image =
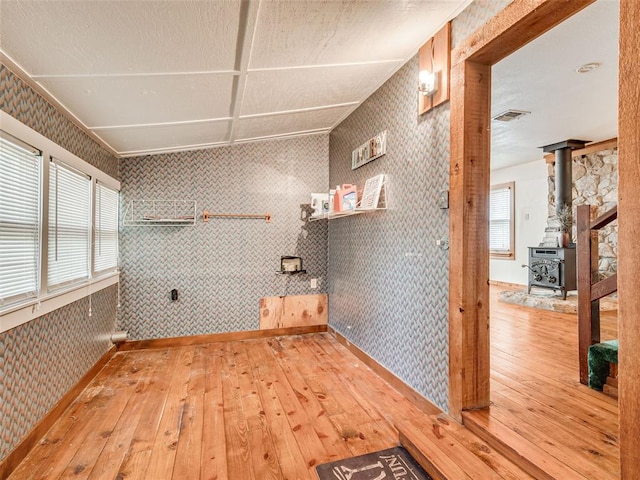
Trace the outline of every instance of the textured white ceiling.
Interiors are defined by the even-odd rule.
[[[106,126],[167,123],[231,117],[231,100],[234,76],[227,74],[180,74],[176,75],[117,77],[41,77],[37,80],[60,101],[90,128]]]
[[[448,20],[454,17],[471,0],[322,0],[96,1],[88,0],[72,1],[4,0],[0,2],[0,50],[119,155],[133,155],[250,141],[265,138],[329,131],[380,86]]]
[[[492,141],[491,152],[492,170],[541,159],[543,154],[539,147],[569,139],[600,141],[617,137],[618,15],[619,6],[616,0],[599,0],[495,65],[492,70],[492,116],[509,109],[529,111],[531,114],[507,123],[492,121]],[[589,73],[576,73],[576,68],[590,62],[600,62],[600,68]]]
[[[229,136],[231,120],[216,120],[214,121],[164,124],[149,126],[101,128],[93,130],[118,152],[144,152],[151,153],[163,151],[171,151],[182,150],[184,146],[196,148],[214,145],[226,144]]]

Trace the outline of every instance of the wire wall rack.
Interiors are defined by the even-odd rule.
[[[182,226],[195,225],[196,221],[196,201],[186,200],[143,199],[141,200],[131,200],[127,205],[123,220],[123,226]]]

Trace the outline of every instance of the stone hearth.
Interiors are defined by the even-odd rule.
[[[534,289],[531,294],[527,294],[526,289],[522,290],[506,290],[498,293],[498,300],[502,302],[512,304],[564,313],[577,313],[577,292],[568,292],[566,300],[562,300],[562,297],[556,292]],[[618,302],[616,297],[606,297],[600,300],[600,307],[602,311],[618,310]]]

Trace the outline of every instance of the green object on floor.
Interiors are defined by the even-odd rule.
[[[594,389],[598,390],[602,390],[607,378],[609,374],[609,363],[618,364],[618,340],[611,340],[589,346],[588,356],[589,378],[589,386]]]

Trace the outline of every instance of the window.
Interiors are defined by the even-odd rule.
[[[78,281],[85,280],[89,277],[89,252],[91,180],[88,176],[69,167],[52,157],[49,172],[49,222],[48,245],[48,289],[52,290]]]
[[[95,194],[95,224],[94,247],[94,272],[101,272],[115,269],[117,267],[118,255],[118,192],[99,183],[96,183]]]
[[[0,243],[0,333],[39,317],[117,283],[120,279],[117,270],[118,240],[119,182],[6,113],[0,110]]]
[[[490,196],[489,246],[491,257],[502,258],[508,258],[515,259],[514,236],[514,182],[492,186]]]
[[[25,298],[36,297],[39,287],[39,255],[40,231],[39,227],[40,181],[40,170],[41,156],[40,152],[5,133],[0,131],[0,306]]]

